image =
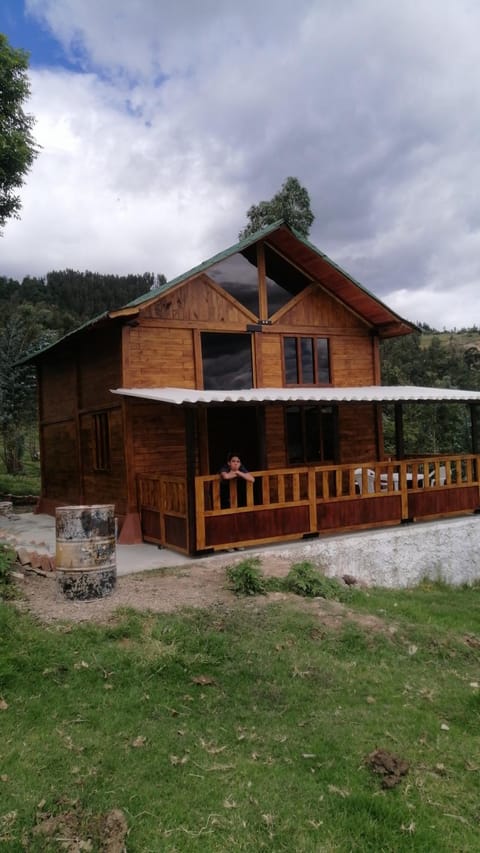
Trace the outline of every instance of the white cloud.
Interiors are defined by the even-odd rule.
[[[476,190],[480,177],[476,147],[480,132],[480,91],[477,87],[479,8],[469,0],[442,0],[441,13],[436,0],[405,0],[400,5],[379,0],[305,0],[289,1],[175,0],[27,0],[29,13],[43,21],[79,63],[78,74],[57,68],[32,71],[32,111],[38,118],[37,134],[43,148],[23,192],[22,221],[8,223],[2,242],[3,273],[21,277],[67,266],[117,272],[152,270],[173,276],[235,241],[249,205],[276,192],[287,175],[294,174],[307,186],[317,218],[310,239],[406,317],[440,326],[478,323],[477,283],[480,271],[480,202]]]

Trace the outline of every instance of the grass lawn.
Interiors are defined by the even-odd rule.
[[[240,599],[234,608],[156,615],[122,611],[110,626],[39,624],[7,602],[0,603],[0,849],[5,851],[102,850],[101,816],[118,808],[128,823],[126,846],[129,853],[191,851],[404,851],[445,853],[479,851],[480,788],[480,588],[454,589],[435,585],[412,591],[351,591],[348,605],[354,613],[385,619],[385,632],[350,622],[341,630],[326,627],[311,610],[291,603],[270,604],[263,598]],[[410,762],[410,770],[393,789],[386,789],[364,760],[378,747]]]
[[[5,468],[1,454],[0,455],[0,495],[19,495],[23,496],[40,494],[40,465],[39,461],[32,461],[27,458],[23,460],[24,472],[20,475],[13,475],[6,473]]]

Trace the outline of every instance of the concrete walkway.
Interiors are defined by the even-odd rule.
[[[227,555],[230,560],[238,561],[246,556],[257,556],[263,561],[274,558],[292,563],[308,560],[327,575],[340,577],[347,574],[366,584],[397,588],[415,585],[427,578],[444,581],[453,585],[471,583],[480,579],[480,514],[466,516],[335,535],[325,535],[313,540],[288,541],[269,546],[257,546]],[[202,564],[206,566],[225,562],[226,554],[221,552],[200,559],[182,555],[170,550],[146,543],[139,545],[116,545],[117,572],[119,576],[156,569]],[[11,512],[0,516],[0,543],[7,542],[17,549],[22,546],[40,553],[55,555],[55,518],[47,515]]]
[[[13,512],[6,515],[0,515],[0,543],[7,543],[17,549],[22,546],[30,551],[35,551],[39,554],[47,554],[54,556],[56,551],[55,520],[53,516],[28,512],[24,513]],[[154,569],[184,565],[192,563],[192,558],[149,544],[145,543],[138,545],[116,545],[117,576]]]

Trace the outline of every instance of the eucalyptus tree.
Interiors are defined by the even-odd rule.
[[[288,177],[284,182],[280,190],[268,201],[261,201],[257,204],[251,206],[247,212],[248,224],[239,232],[239,239],[243,239],[271,224],[282,219],[293,228],[302,237],[308,237],[312,225],[315,217],[311,210],[310,196],[306,188],[302,186],[297,177]]]
[[[13,48],[4,34],[0,33],[0,230],[4,227],[9,218],[18,218],[21,204],[18,192],[38,152],[38,148],[32,134],[35,118],[24,111],[24,105],[30,93],[30,85],[27,73],[28,65],[28,55],[24,50]]]

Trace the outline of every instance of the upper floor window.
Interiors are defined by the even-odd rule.
[[[93,427],[94,439],[93,443],[94,465],[94,469],[98,471],[107,471],[111,468],[110,449],[110,438],[108,412],[101,412],[93,415]]]
[[[257,317],[259,313],[258,275],[257,265],[256,246],[248,248],[242,252],[223,259],[207,270],[208,276]]]
[[[201,338],[203,373],[203,385],[205,390],[230,389],[245,389],[253,387],[252,347],[250,334],[202,333]]]
[[[287,337],[283,339],[285,379],[286,384],[303,385],[330,384],[330,370],[329,347],[327,338],[299,336],[301,337]]]
[[[266,283],[268,307],[268,316],[270,317],[290,302],[292,298],[310,285],[311,281],[307,276],[276,252],[266,243],[264,248],[265,256]]]

